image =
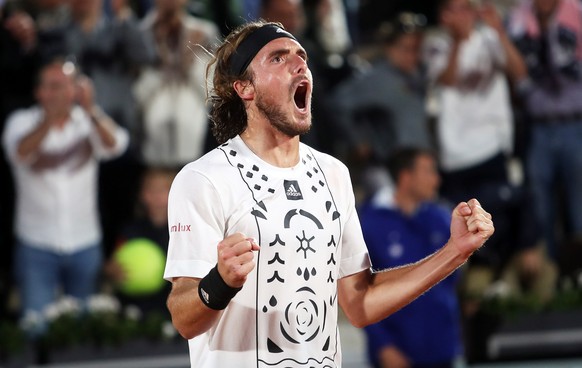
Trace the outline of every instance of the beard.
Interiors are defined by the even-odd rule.
[[[272,127],[289,137],[294,137],[308,133],[311,127],[311,121],[305,126],[294,124],[288,116],[283,110],[280,105],[266,101],[263,97],[262,93],[257,95],[256,105],[260,113],[262,113],[269,121]]]

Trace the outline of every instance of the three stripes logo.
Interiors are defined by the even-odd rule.
[[[295,180],[284,180],[284,187],[286,195],[288,200],[302,200],[303,198],[300,188],[297,181]]]

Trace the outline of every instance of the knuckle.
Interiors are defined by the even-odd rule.
[[[218,257],[221,261],[226,262],[231,258],[230,252],[224,250],[220,252],[219,251]]]

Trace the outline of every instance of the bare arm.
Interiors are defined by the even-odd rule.
[[[467,17],[460,16],[457,12],[444,11],[440,18],[441,25],[447,32],[451,38],[452,43],[448,54],[448,58],[446,67],[437,78],[437,82],[446,86],[453,86],[457,84],[458,74],[458,62],[460,46],[463,41],[469,37],[472,31],[473,27],[472,23],[467,20]]]
[[[77,97],[79,104],[87,113],[93,122],[100,139],[106,148],[111,148],[115,146],[116,142],[114,132],[116,123],[106,114],[99,107],[94,104],[94,88],[91,80],[85,76],[79,76],[77,80]]]
[[[29,156],[38,152],[41,144],[49,131],[51,127],[51,123],[45,119],[31,132],[22,139],[18,145],[17,150],[17,154],[19,158],[24,160],[29,157]]]
[[[220,318],[222,311],[209,308],[199,297],[198,288],[201,279],[181,277],[173,280],[170,294],[167,301],[167,305],[171,315],[173,324],[181,335],[185,338],[190,339],[203,333],[210,329]],[[232,288],[242,287],[246,281],[248,275],[255,266],[253,251],[259,250],[259,246],[252,240],[240,233],[236,233],[226,238],[217,245],[218,258],[218,271],[224,282]]]
[[[510,39],[504,30],[499,36],[503,47],[506,53],[507,60],[505,69],[508,77],[513,83],[517,83],[527,77],[527,67],[523,58],[521,54]]]
[[[448,57],[447,65],[443,71],[437,79],[438,83],[447,86],[454,86],[457,81],[458,59],[459,50],[460,46],[460,40],[454,39],[452,42],[451,48]]]
[[[500,17],[493,4],[488,3],[483,6],[480,13],[482,20],[491,27],[496,30],[501,44],[506,56],[506,61],[505,70],[510,80],[514,83],[516,83],[524,79],[527,75],[527,67],[521,54],[508,36]]]
[[[88,112],[90,117],[94,124],[96,130],[103,144],[106,148],[110,148],[114,147],[116,143],[116,139],[114,134],[115,128],[115,122],[98,107],[94,107]]]
[[[414,264],[379,272],[372,272],[368,270],[340,279],[338,292],[340,305],[351,323],[358,328],[380,321],[410,303],[463,264],[492,234],[494,230],[490,215],[481,208],[477,200],[473,199],[467,203],[461,203],[454,209],[451,224],[451,237],[444,247],[432,255]]]
[[[222,312],[210,308],[203,304],[198,294],[198,286],[200,279],[188,278],[184,277],[182,278],[175,278],[172,282],[172,288],[167,301],[167,306],[172,317],[172,321],[175,327],[184,338],[189,339],[201,334],[210,329],[219,319]]]

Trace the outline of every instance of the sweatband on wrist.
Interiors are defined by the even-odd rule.
[[[215,266],[205,277],[200,280],[198,287],[198,293],[203,303],[210,308],[216,310],[222,310],[226,308],[230,301],[242,288],[233,288],[226,284],[218,271],[217,266]]]
[[[266,44],[275,39],[285,37],[297,40],[292,34],[277,26],[272,24],[267,24],[253,31],[240,43],[235,51],[230,58],[230,73],[234,76],[240,76],[245,71],[252,60],[255,56]]]

